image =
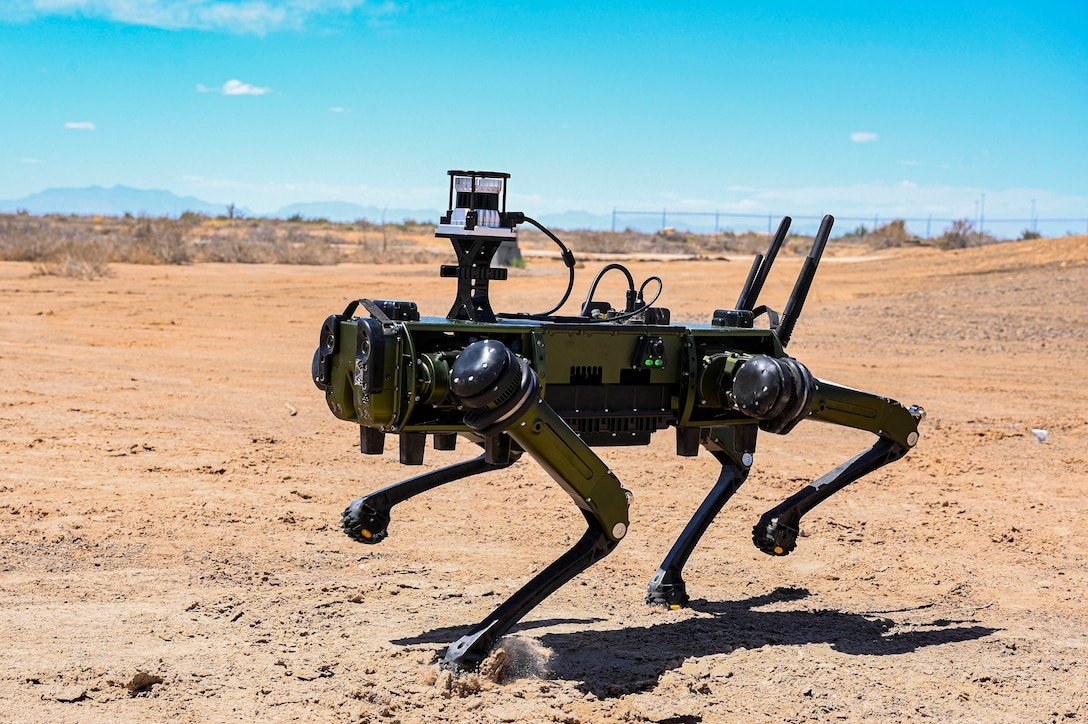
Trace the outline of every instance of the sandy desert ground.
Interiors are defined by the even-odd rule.
[[[341,534],[338,516],[348,501],[419,471],[398,465],[394,442],[381,459],[358,455],[356,429],[333,418],[308,375],[321,321],[356,297],[413,299],[426,314],[444,315],[454,290],[433,265],[305,267],[202,264],[184,267],[114,265],[114,277],[92,282],[33,276],[31,264],[0,263],[0,720],[18,722],[625,722],[884,721],[1075,722],[1088,720],[1088,530],[1088,236],[943,252],[922,247],[824,263],[789,350],[820,376],[927,408],[920,444],[906,458],[855,484],[807,516],[797,551],[771,559],[752,547],[750,528],[763,511],[869,444],[868,436],[808,421],[787,436],[761,435],[752,476],[710,529],[686,570],[692,607],[673,613],[642,604],[648,579],[716,476],[712,457],[677,458],[671,433],[660,433],[649,447],[600,451],[634,495],[630,533],[617,550],[536,608],[503,644],[510,664],[504,675],[453,677],[436,665],[443,649],[579,536],[581,517],[564,493],[527,458],[506,472],[455,483],[396,507],[387,541],[364,548]],[[660,274],[674,321],[706,321],[714,308],[731,306],[749,265],[726,261],[631,263],[636,278]],[[496,307],[509,311],[550,307],[566,280],[557,262],[536,259],[495,288]],[[763,300],[781,308],[800,261],[782,258]],[[452,452],[427,451],[426,470],[472,455],[465,445]],[[577,300],[600,264],[580,269]]]

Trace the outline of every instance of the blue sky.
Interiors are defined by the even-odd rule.
[[[511,172],[511,207],[535,214],[573,210],[651,209],[969,217],[984,193],[986,216],[1028,216],[1034,198],[1039,216],[1088,218],[1088,11],[1082,3],[767,3],[369,2],[341,0],[3,0],[0,11],[0,198],[13,199],[51,187],[121,184],[240,204],[262,214],[296,201],[336,200],[411,208],[443,208],[448,168],[481,168]]]

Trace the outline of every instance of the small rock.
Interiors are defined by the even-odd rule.
[[[55,701],[65,703],[73,703],[83,701],[88,699],[87,694],[87,689],[80,686],[65,686],[56,691],[52,697]]]
[[[1033,429],[1030,431],[1035,435],[1037,442],[1042,443],[1048,443],[1048,431],[1044,429]]]
[[[162,677],[141,671],[136,673],[124,686],[131,692],[136,693],[145,690],[156,684],[164,682]]]

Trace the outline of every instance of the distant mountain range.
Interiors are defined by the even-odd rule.
[[[125,214],[159,216],[178,216],[187,211],[216,216],[227,214],[227,205],[208,202],[192,196],[179,196],[167,190],[140,189],[120,185],[109,188],[94,186],[75,188],[53,188],[15,200],[0,200],[0,212],[10,213],[21,210],[36,214],[66,214],[120,216]],[[348,202],[331,201],[296,203],[282,207],[272,214],[254,214],[248,209],[240,207],[235,212],[247,217],[262,216],[285,219],[296,215],[308,219],[327,219],[331,221],[350,222],[362,219],[375,223],[411,220],[436,223],[443,212],[431,209],[407,209],[385,208]],[[611,224],[611,215],[595,215],[580,210],[535,216],[542,224],[561,229],[608,229]]]
[[[443,212],[433,210],[381,208],[373,205],[364,206],[350,202],[329,201],[331,202],[309,202],[297,203],[282,207],[272,216],[285,219],[297,215],[307,219],[327,219],[331,221],[348,222],[364,219],[373,223],[380,223],[384,220],[389,223],[398,223],[409,219],[420,222],[437,223]]]
[[[119,185],[109,188],[94,186],[79,188],[53,188],[18,199],[0,202],[0,211],[9,212],[24,210],[36,214],[47,214],[51,213],[84,215],[93,214],[109,215],[138,214],[177,216],[186,211],[214,215],[226,213],[226,205],[213,204],[191,196],[182,197],[168,191],[139,189]]]

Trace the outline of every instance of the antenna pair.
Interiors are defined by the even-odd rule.
[[[787,346],[806,299],[834,223],[834,216],[824,215],[810,251],[803,264],[780,320],[775,322],[776,315],[768,309],[774,329],[783,348]],[[765,254],[757,254],[737,302],[734,318],[743,322],[735,326],[750,326],[755,312],[755,305],[777,255],[785,240],[792,221],[791,217],[784,216]],[[716,321],[729,313],[720,310],[714,314]]]

